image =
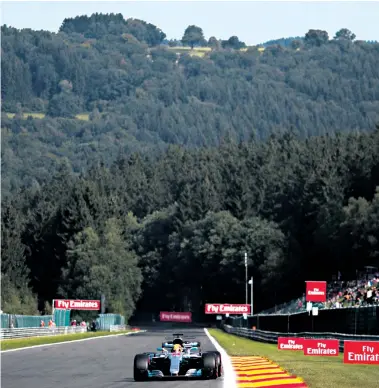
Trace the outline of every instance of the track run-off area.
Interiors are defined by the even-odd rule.
[[[223,366],[223,375],[216,380],[182,379],[167,379],[160,381],[135,382],[133,378],[133,361],[136,354],[155,350],[160,346],[165,337],[172,335],[175,329],[149,328],[148,330],[130,335],[120,335],[94,338],[90,340],[82,340],[7,351],[1,352],[2,374],[1,384],[3,388],[18,388],[22,387],[35,388],[89,388],[113,388],[136,387],[144,386],[154,388],[160,387],[175,388],[193,387],[204,388],[256,388],[263,387],[302,388],[307,386],[300,378],[290,375],[279,366],[259,357],[229,357],[207,330],[199,328],[179,330],[186,336],[196,337],[201,343],[202,351],[217,350],[221,353]]]

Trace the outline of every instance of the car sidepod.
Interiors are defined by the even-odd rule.
[[[134,366],[133,370],[134,380],[137,381],[146,381],[149,377],[149,355],[147,354],[137,354],[134,359]]]

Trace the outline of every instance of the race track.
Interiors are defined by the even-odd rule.
[[[133,382],[133,360],[136,353],[154,350],[162,344],[164,337],[176,332],[180,332],[186,335],[195,335],[201,342],[203,351],[216,350],[202,329],[182,330],[178,329],[162,330],[149,328],[149,332],[127,336],[122,336],[84,341],[4,353],[1,354],[2,388],[103,388],[148,387],[155,388],[159,387],[176,388],[192,387],[207,388],[223,388],[223,377],[216,380],[188,380]]]

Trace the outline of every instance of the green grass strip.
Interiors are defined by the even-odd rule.
[[[378,365],[359,365],[343,364],[343,356],[334,357],[304,356],[302,351],[279,351],[276,344],[266,344],[226,333],[218,329],[208,329],[210,334],[214,337],[230,356],[258,356],[265,357],[278,364],[289,372],[304,379],[307,385],[311,388],[379,388],[379,369]]]
[[[117,334],[125,334],[131,331],[127,331],[112,332],[100,331],[95,333],[91,332],[72,334],[66,334],[51,336],[38,337],[22,338],[10,339],[0,340],[1,351],[8,350],[22,348],[30,346],[56,343],[63,342],[67,342],[75,340],[90,338],[95,337],[100,337],[112,335]]]

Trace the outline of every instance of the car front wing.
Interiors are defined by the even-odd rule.
[[[183,375],[174,375],[172,376],[164,375],[162,371],[158,370],[149,370],[148,373],[148,377],[151,378],[158,378],[177,377],[201,377],[202,375],[202,370],[200,369],[190,369]]]

